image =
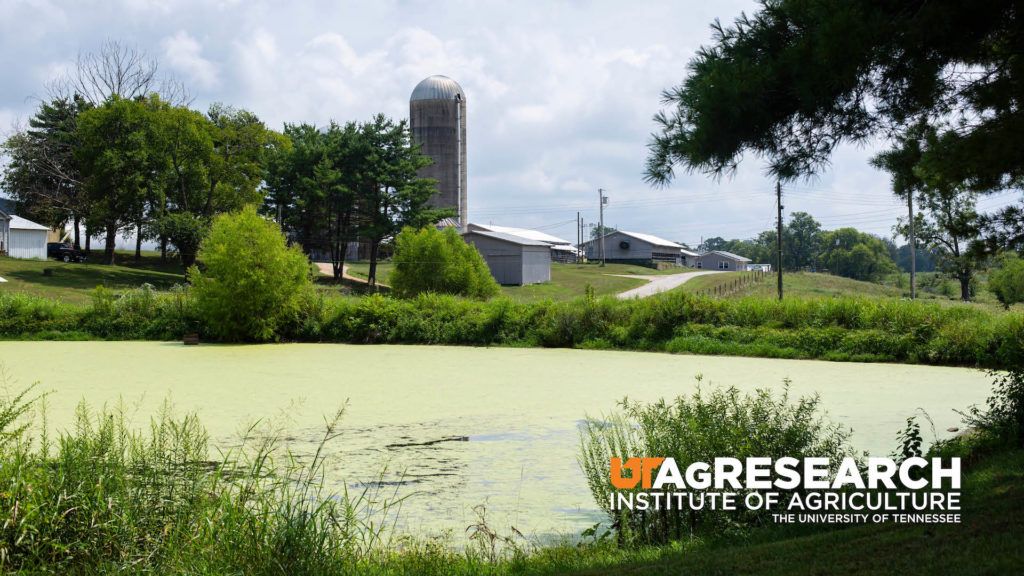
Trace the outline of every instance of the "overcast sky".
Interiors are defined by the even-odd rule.
[[[556,2],[386,1],[298,2],[150,0],[92,1],[0,0],[0,132],[31,115],[50,80],[71,66],[79,52],[94,51],[107,38],[145,50],[188,87],[198,110],[218,101],[249,109],[278,131],[286,123],[367,120],[378,111],[397,119],[408,117],[408,98],[415,85],[428,75],[444,74],[458,81],[467,95],[469,221],[539,229],[574,241],[576,211],[589,223],[597,220],[598,187],[607,190],[606,224],[696,245],[706,237],[749,238],[774,225],[774,186],[757,158],[746,158],[735,177],[718,182],[701,175],[680,174],[667,189],[653,189],[641,180],[647,145],[663,90],[681,82],[696,48],[711,41],[710,23],[716,18],[728,22],[756,5],[745,1]],[[892,198],[887,175],[871,168],[867,161],[884,143],[839,149],[829,170],[813,182],[785,187],[785,212],[808,211],[828,229],[850,226],[888,237],[903,208]],[[1008,194],[982,199],[981,208],[1001,207],[1019,196]]]

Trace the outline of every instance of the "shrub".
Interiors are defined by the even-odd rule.
[[[764,521],[767,510],[663,510],[633,513],[609,509],[612,492],[609,473],[610,457],[673,457],[681,471],[694,462],[710,462],[719,457],[747,458],[754,457],[782,458],[826,457],[835,462],[854,453],[848,443],[849,431],[827,421],[819,413],[818,396],[803,397],[791,404],[787,386],[779,396],[765,389],[746,396],[733,387],[705,393],[699,389],[692,395],[646,404],[625,400],[621,401],[622,412],[600,421],[586,420],[581,431],[581,464],[596,502],[608,513],[613,526],[617,526],[620,542],[635,544],[658,544],[697,535],[716,535],[731,529],[741,530]],[[688,492],[699,493],[700,489],[690,486]]]
[[[1003,266],[989,273],[988,288],[1007,309],[1014,303],[1024,302],[1024,261],[1014,256],[1004,257]]]
[[[203,242],[198,257],[205,271],[193,267],[188,270],[200,315],[210,333],[223,340],[269,340],[275,337],[278,326],[297,315],[307,291],[311,289],[311,267],[298,245],[288,246],[285,238],[277,224],[260,216],[250,207],[236,213],[220,215],[214,222],[208,236]]]
[[[467,296],[473,298],[486,299],[497,295],[500,291],[480,253],[472,246],[465,243],[454,228],[447,228],[442,232],[431,226],[418,230],[407,228],[397,237],[393,260],[396,266],[390,277],[391,286],[396,296],[409,297],[425,292]]]

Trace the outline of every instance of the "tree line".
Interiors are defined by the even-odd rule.
[[[829,231],[823,230],[820,224],[807,212],[795,212],[790,217],[789,223],[783,226],[782,265],[785,270],[802,270],[827,271],[837,275],[865,281],[878,281],[897,270],[898,249],[892,241],[859,231],[850,227]],[[719,237],[710,238],[703,241],[700,250],[722,250],[738,254],[758,263],[771,263],[777,266],[777,231],[768,230],[751,239],[735,239],[729,240]]]
[[[41,102],[28,123],[3,142],[1,151],[7,158],[0,183],[6,194],[17,202],[22,215],[52,227],[70,226],[75,246],[91,250],[91,238],[103,237],[103,263],[114,264],[116,236],[131,232],[136,238],[135,255],[139,259],[143,240],[158,241],[164,261],[171,246],[176,250],[184,267],[190,266],[214,216],[253,204],[280,223],[291,239],[307,250],[331,254],[335,277],[341,278],[347,243],[363,239],[370,247],[372,284],[380,244],[407,225],[421,226],[452,214],[450,210],[431,210],[426,203],[434,191],[434,181],[417,178],[416,171],[430,162],[412,143],[407,121],[394,122],[381,114],[364,123],[331,124],[323,130],[309,124],[286,124],[282,133],[269,129],[255,113],[216,102],[203,113],[190,107],[186,91],[176,81],[159,76],[157,64],[138,50],[110,41],[97,52],[80,57],[73,72],[49,86],[50,97]]]

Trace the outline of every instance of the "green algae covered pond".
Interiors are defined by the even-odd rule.
[[[649,401],[693,392],[697,375],[703,375],[702,387],[780,388],[787,377],[794,396],[819,393],[831,419],[852,428],[856,448],[885,456],[896,446],[895,433],[921,408],[933,419],[938,438],[951,436],[945,429],[961,425],[955,410],[985,402],[992,379],[979,370],[960,368],[551,349],[487,348],[306,344],[186,347],[176,343],[130,342],[0,342],[0,356],[11,391],[37,381],[41,391],[52,391],[46,402],[49,427],[59,430],[71,424],[76,405],[84,399],[91,407],[123,405],[139,428],[147,428],[149,419],[169,398],[178,413],[196,412],[210,433],[213,446],[231,447],[254,422],[281,430],[292,451],[310,453],[322,435],[324,420],[346,405],[342,436],[329,444],[332,489],[375,487],[389,495],[410,496],[401,507],[398,530],[422,536],[451,532],[458,539],[477,518],[474,506],[485,504],[488,525],[505,534],[512,525],[528,536],[573,535],[601,520],[576,462],[579,424],[586,417],[610,412],[622,397]],[[927,422],[921,422],[925,439],[935,439]]]

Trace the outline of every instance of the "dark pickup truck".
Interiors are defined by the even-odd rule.
[[[67,262],[84,262],[88,254],[84,251],[75,249],[70,242],[63,243],[59,242],[51,242],[47,244],[47,254],[48,258],[53,258]]]

